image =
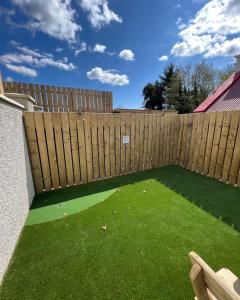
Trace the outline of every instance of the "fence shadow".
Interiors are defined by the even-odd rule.
[[[240,232],[240,188],[235,188],[213,179],[205,177],[180,167],[172,165],[146,171],[95,182],[79,186],[49,192],[36,195],[31,209],[33,209],[55,204],[67,201],[117,188],[126,185],[133,184],[148,179],[153,178],[172,190],[181,195],[188,200],[207,212],[231,226]]]
[[[162,183],[202,209],[231,226],[240,232],[240,189],[211,178],[208,178],[185,169],[178,166],[169,166],[161,169],[161,172],[158,172],[157,179]]]
[[[136,183],[143,180],[155,177],[159,169],[152,169],[154,170],[149,170],[121,176],[103,180],[80,185],[52,191],[38,194],[35,197],[31,209],[34,209],[50,205],[61,203],[67,201],[73,200],[78,198],[110,190],[119,188],[122,186]]]

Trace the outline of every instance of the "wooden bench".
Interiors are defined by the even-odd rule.
[[[229,270],[224,268],[215,273],[195,252],[190,252],[189,256],[192,263],[192,267],[189,276],[196,296],[195,299],[200,300],[240,300],[240,281],[236,275]]]

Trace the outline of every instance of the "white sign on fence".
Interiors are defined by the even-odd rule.
[[[123,144],[129,144],[129,136],[123,136]]]

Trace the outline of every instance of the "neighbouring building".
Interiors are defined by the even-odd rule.
[[[227,111],[240,110],[240,55],[238,55],[235,57],[237,61],[236,63],[237,67],[236,72],[229,77],[223,84],[218,87],[212,95],[211,95],[197,107],[194,111],[194,113],[206,112],[223,111]]]

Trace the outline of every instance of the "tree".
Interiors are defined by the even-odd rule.
[[[168,100],[167,93],[167,89],[171,82],[174,72],[174,66],[175,65],[171,64],[164,70],[163,76],[159,76],[160,80],[156,80],[155,83],[148,83],[144,88],[142,93],[144,97],[144,107],[147,109],[153,109],[162,110],[164,104],[167,104],[167,98]]]
[[[236,66],[234,65],[228,65],[227,67],[223,69],[218,71],[217,77],[219,78],[217,78],[218,82],[217,85],[220,85],[226,80],[235,72],[236,68]]]
[[[144,103],[144,107],[147,109],[155,109],[155,105],[156,106],[158,101],[157,100],[156,93],[157,95],[156,88],[156,84],[148,83],[143,89]]]
[[[174,65],[170,63],[164,71],[162,76],[160,76],[160,83],[162,87],[163,96],[164,100],[165,103],[168,104],[168,93],[167,95],[168,88],[171,84],[173,78],[175,74]]]
[[[162,74],[156,82],[147,84],[143,90],[144,100],[144,107],[148,109],[161,109],[165,106],[168,107],[173,107],[180,113],[187,113],[191,112],[209,96],[215,89],[219,85],[229,77],[234,71],[234,66],[227,66],[224,70],[219,70],[213,67],[213,65],[204,60],[202,60],[194,66],[190,64],[183,66],[179,66],[177,67],[172,64],[168,65]]]
[[[216,70],[214,69],[212,64],[208,64],[206,60],[202,60],[202,61],[195,65],[192,75],[192,88],[194,97],[194,106],[196,107],[201,103],[212,93],[216,86]]]
[[[190,92],[186,87],[183,82],[181,70],[179,69],[174,72],[171,82],[168,87],[167,89],[167,93],[168,101],[169,105],[175,107],[176,110],[180,113],[188,113],[192,111]]]

